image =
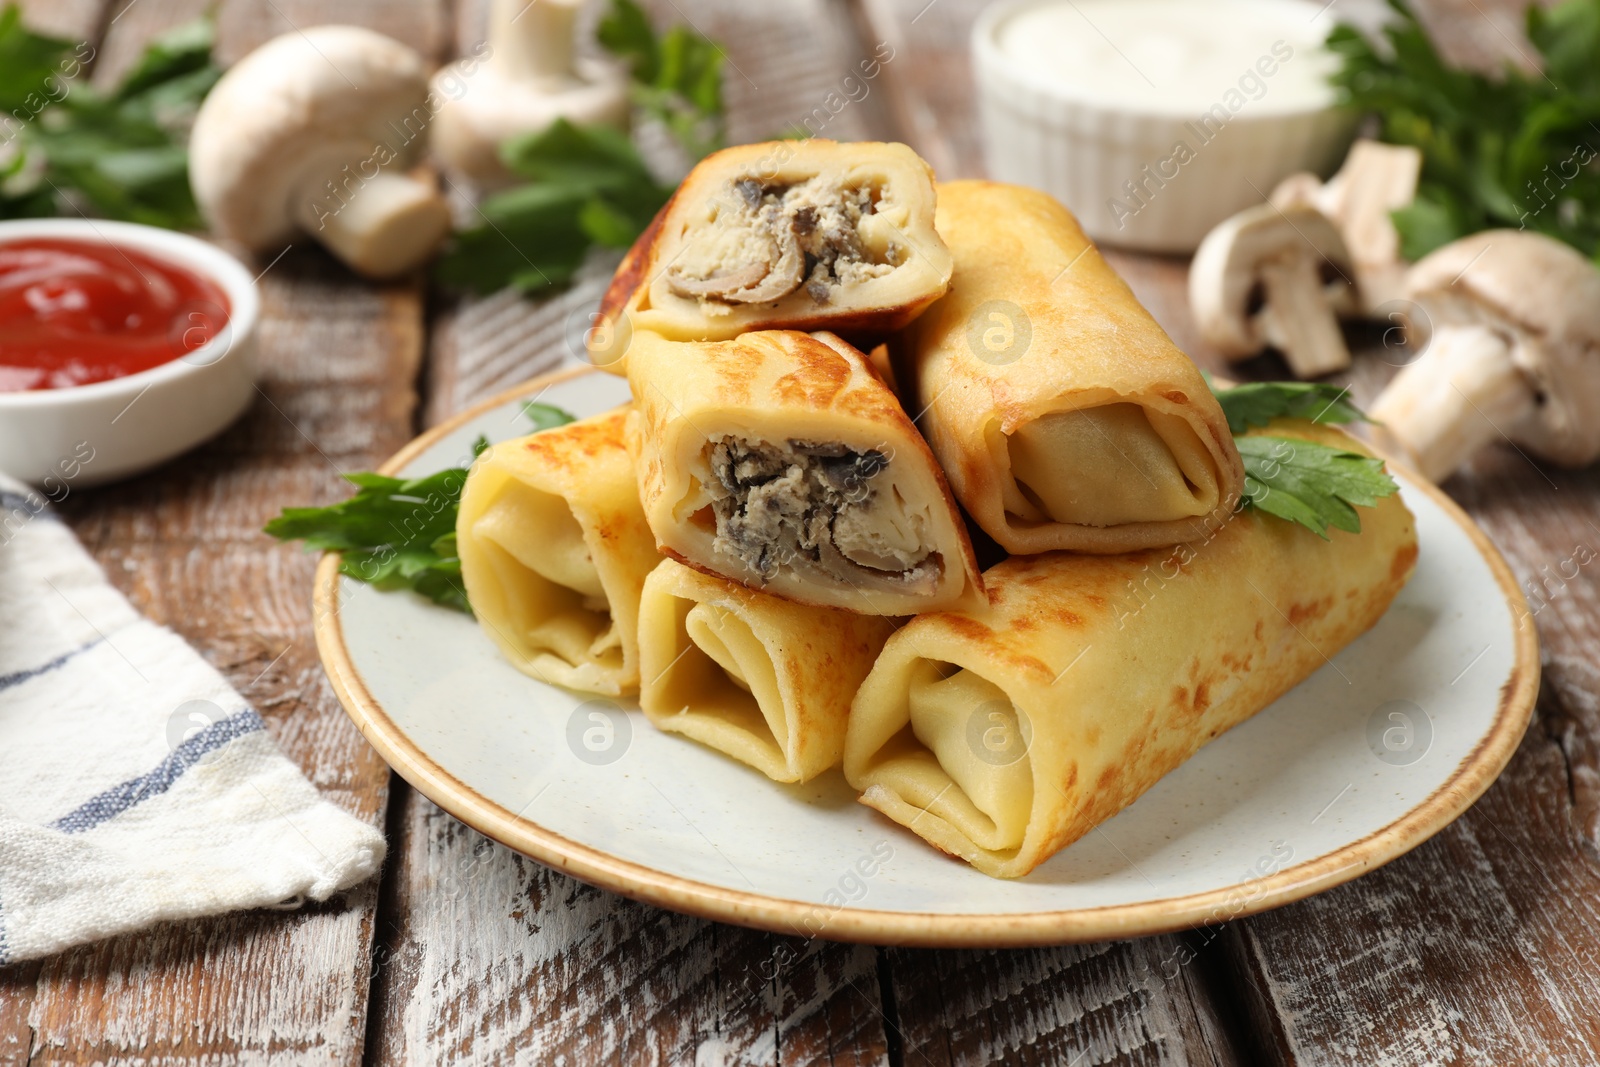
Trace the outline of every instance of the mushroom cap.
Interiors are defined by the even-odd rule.
[[[1460,239],[1429,254],[1413,266],[1405,278],[1405,295],[1423,309],[1433,331],[1456,325],[1481,324],[1490,326],[1507,339],[1513,363],[1527,376],[1536,390],[1538,407],[1532,419],[1505,431],[1540,455],[1567,466],[1584,466],[1600,455],[1600,271],[1568,244],[1531,231],[1489,230]]]
[[[441,101],[430,135],[435,155],[481,185],[503,184],[513,176],[500,160],[499,146],[515,136],[540,132],[562,117],[578,125],[607,125],[627,130],[630,110],[629,81],[626,71],[612,63],[584,58],[573,63],[577,77],[545,85],[505,76],[492,60],[467,73],[465,60],[441,69],[433,78],[435,97]]]
[[[427,68],[416,51],[386,36],[361,27],[328,25],[285,34],[264,44],[231,67],[206,98],[195,120],[190,143],[190,178],[198,204],[215,231],[257,250],[286,241],[296,232],[296,198],[336,197],[325,185],[349,165],[355,186],[376,173],[374,167],[409,169],[422,157],[429,121]],[[333,188],[348,197],[342,181]]]
[[[1352,267],[1349,252],[1335,224],[1309,204],[1294,204],[1284,207],[1264,203],[1235,214],[1212,230],[1203,240],[1190,266],[1190,300],[1202,335],[1228,355],[1246,355],[1260,351],[1264,343],[1252,318],[1251,297],[1261,277],[1260,268],[1264,262],[1303,250],[1312,251],[1333,264],[1348,277]],[[1354,302],[1343,297],[1335,303],[1338,310]]]

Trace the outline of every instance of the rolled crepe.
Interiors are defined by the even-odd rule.
[[[934,191],[929,166],[904,144],[863,142],[841,143],[818,139],[745,145],[714,153],[699,164],[625,258],[602,302],[599,327],[588,335],[592,362],[624,374],[627,333],[645,329],[676,340],[725,340],[747,331],[774,328],[883,332],[901,327],[947,290],[952,260],[934,228]]]
[[[533,677],[570,688],[607,695],[632,694],[638,687],[637,615],[644,579],[660,559],[639,502],[637,484],[623,434],[628,408],[624,408],[493,446],[477,458],[464,486],[457,522],[458,547],[467,595],[482,626],[514,666]]]
[[[629,377],[636,405],[631,430],[645,515],[662,552],[699,569],[804,603],[879,615],[901,615],[982,601],[981,579],[967,534],[938,466],[891,391],[870,369],[861,353],[831,334],[765,330],[725,342],[675,343],[644,332],[633,338]]]
[[[1301,681],[1379,619],[1409,577],[1418,552],[1413,519],[1396,494],[1360,511],[1360,534],[1330,530],[1331,540],[1251,508],[1242,511],[1208,540],[1116,557],[1056,553],[1007,559],[985,573],[990,607],[977,613],[924,615],[892,636],[853,704],[844,758],[845,776],[864,802],[992,877],[1020,877],[1128,805],[1210,740],[1254,714]],[[1347,435],[1307,423],[1276,427],[1275,432],[1355,449]]]
[[[778,782],[806,781],[839,764],[851,701],[894,627],[889,619],[793,603],[665,560],[646,578],[639,616],[641,707],[655,726],[684,735],[750,765]]]
[[[1009,552],[1026,555],[1055,549],[1110,554],[1199,538],[1225,521],[1242,491],[1243,471],[1221,410],[1194,364],[1177,348],[1100,255],[1065,208],[1043,192],[991,182],[959,181],[940,184],[937,224],[956,261],[950,292],[907,329],[899,351],[920,416],[919,425],[947,473],[956,495],[976,523]]]

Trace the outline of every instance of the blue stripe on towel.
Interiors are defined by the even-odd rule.
[[[0,490],[0,509],[8,512],[23,511],[31,517],[45,516],[53,518],[55,513],[43,496],[37,493],[20,493],[7,490]]]
[[[207,755],[239,737],[264,729],[264,723],[254,709],[247,709],[213,723],[182,743],[149,773],[105,791],[54,823],[51,828],[67,833],[80,833],[90,830],[150,798],[164,793],[190,768]]]
[[[0,676],[0,692],[15,685],[58,668],[77,656],[98,646],[106,638],[100,637],[78,648],[71,650],[40,666],[17,671]]]

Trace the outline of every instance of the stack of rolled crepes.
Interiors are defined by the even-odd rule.
[[[468,594],[486,630],[521,670],[559,685],[612,695],[637,694],[648,720],[790,783],[840,767],[866,804],[989,875],[1019,877],[1127,805],[1206,742],[1262,709],[1379,619],[1410,574],[1417,550],[1412,518],[1396,496],[1363,513],[1360,533],[1317,534],[1241,504],[1244,472],[1224,415],[1201,374],[1144,310],[1059,203],[1036,191],[981,181],[935,186],[928,166],[903,145],[814,141],[746,146],[714,154],[697,167],[620,265],[590,340],[594,362],[628,378],[634,401],[618,410],[491,448],[473,466],[457,528]],[[1340,430],[1304,423],[1272,432],[1359,450]],[[1010,555],[980,574],[967,521]]]

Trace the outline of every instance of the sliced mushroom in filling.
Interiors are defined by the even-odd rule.
[[[855,450],[841,444],[794,441],[778,444],[722,436],[707,446],[713,481],[708,487],[716,526],[714,552],[737,559],[750,576],[764,585],[785,569],[848,587],[934,593],[943,570],[942,557],[931,549],[928,517],[911,509],[888,476],[889,458],[879,450]]]
[[[815,305],[830,304],[838,287],[890,274],[900,262],[901,250],[892,242],[880,257],[865,246],[859,229],[862,218],[873,215],[877,194],[872,188],[846,185],[820,175],[791,185],[765,184],[749,177],[730,183],[729,193],[705,228],[690,235],[667,273],[667,284],[677,295],[699,299],[703,306],[768,303],[784,297],[803,287]]]

